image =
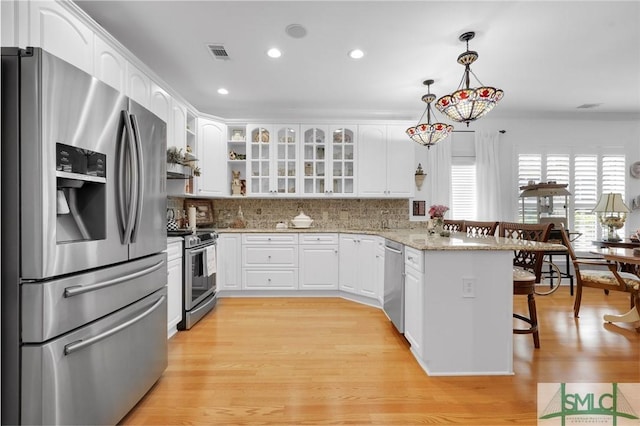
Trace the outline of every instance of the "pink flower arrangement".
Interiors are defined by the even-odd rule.
[[[444,205],[431,205],[429,211],[430,218],[442,218],[444,215],[449,209],[450,208]]]

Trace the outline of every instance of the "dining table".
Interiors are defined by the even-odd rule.
[[[622,265],[634,265],[636,268],[640,266],[640,250],[637,249],[613,247],[606,248],[600,248],[591,250],[591,253],[601,256],[606,260],[618,263]],[[627,312],[621,315],[605,314],[603,317],[604,321],[608,322],[631,323],[640,321],[640,296],[638,295],[640,292],[640,283],[635,287],[636,293],[631,295],[635,298],[635,306],[633,307]]]

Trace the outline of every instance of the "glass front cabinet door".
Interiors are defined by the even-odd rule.
[[[250,138],[247,142],[248,150],[250,154],[249,163],[250,174],[249,193],[253,195],[261,194],[282,195],[294,195],[298,194],[297,180],[298,176],[297,164],[298,152],[298,126],[278,125],[249,125],[246,130]]]
[[[247,133],[249,136],[247,143],[249,147],[247,150],[250,154],[249,161],[250,178],[249,185],[249,194],[268,194],[270,190],[270,179],[271,169],[270,167],[271,149],[272,142],[271,137],[272,129],[265,126],[256,126],[258,127],[249,126]]]
[[[302,127],[302,188],[301,192],[305,195],[355,195],[355,160],[354,156],[355,152],[355,126],[317,126],[309,125]]]

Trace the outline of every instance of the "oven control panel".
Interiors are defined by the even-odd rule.
[[[192,235],[188,235],[184,237],[185,244],[185,248],[194,248],[199,246],[215,244],[218,237],[217,232],[205,232]]]

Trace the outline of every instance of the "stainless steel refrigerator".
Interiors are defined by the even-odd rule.
[[[2,153],[1,287],[2,355],[2,424],[116,424],[160,377],[167,364],[166,249],[166,196],[165,177],[166,125],[162,120],[118,91],[77,68],[39,48],[2,48]]]

